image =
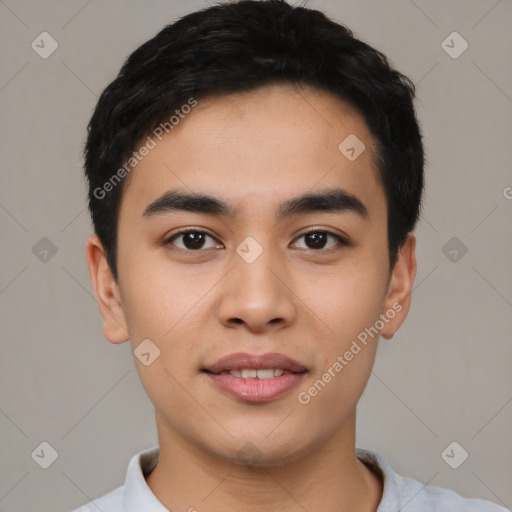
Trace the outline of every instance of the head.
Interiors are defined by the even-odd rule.
[[[102,93],[89,125],[85,154],[85,170],[89,185],[89,205],[95,232],[87,244],[90,273],[104,319],[104,336],[114,344],[131,340],[134,350],[146,338],[156,358],[147,366],[136,360],[141,380],[156,410],[160,434],[164,427],[212,453],[231,460],[248,440],[259,447],[266,464],[300,456],[351,421],[372,367],[379,335],[390,338],[406,317],[415,271],[413,230],[420,214],[424,158],[420,131],[413,106],[414,84],[391,67],[385,56],[318,11],[292,6],[281,0],[230,2],[193,13],[166,27],[130,55],[115,80]],[[211,383],[211,369],[220,358],[238,351],[253,354],[282,353],[305,367],[293,392],[262,404],[234,398]],[[269,433],[291,408],[293,415],[269,437]],[[311,427],[306,434],[301,427],[306,420]],[[194,233],[177,234],[187,228]]]

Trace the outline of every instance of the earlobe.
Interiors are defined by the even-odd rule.
[[[411,295],[416,272],[416,262],[415,253],[416,237],[410,232],[407,238],[399,251],[398,258],[393,269],[389,285],[385,302],[385,310],[382,312],[388,320],[380,333],[385,339],[391,339],[396,332],[405,320],[409,310],[411,301]]]
[[[86,245],[86,252],[90,277],[96,296],[100,312],[103,318],[103,334],[106,339],[112,343],[118,344],[128,341],[129,337],[122,305],[120,291],[107,261],[105,251],[101,242],[96,234],[89,235]]]

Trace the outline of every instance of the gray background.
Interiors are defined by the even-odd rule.
[[[81,153],[87,123],[100,91],[111,81],[130,52],[178,16],[207,5],[206,1],[67,0],[55,1],[4,0],[0,2],[1,55],[0,100],[2,115],[0,138],[1,156],[0,223],[1,227],[0,312],[2,339],[0,365],[0,511],[65,512],[122,484],[130,456],[157,443],[152,407],[139,383],[128,343],[117,347],[102,339],[100,316],[89,280],[84,248],[91,226],[86,208]],[[312,0],[306,5],[319,9],[353,29],[356,34],[388,55],[393,65],[417,83],[417,108],[424,132],[428,163],[424,215],[418,227],[418,272],[410,315],[393,341],[381,340],[374,372],[359,406],[357,445],[383,453],[395,471],[433,485],[449,487],[466,496],[485,498],[512,507],[512,380],[511,376],[512,258],[512,142],[511,1]],[[470,454],[458,469],[450,468],[440,454],[455,440]],[[45,30],[58,42],[58,50],[43,60],[30,45]],[[59,453],[55,462],[45,471],[30,455],[45,440]],[[454,60],[440,44],[455,30],[470,44],[467,50]],[[58,252],[44,253],[33,248],[43,236],[51,240]],[[461,48],[459,40],[449,41],[454,51]],[[455,236],[455,246],[442,247]],[[462,243],[469,250],[461,259]]]

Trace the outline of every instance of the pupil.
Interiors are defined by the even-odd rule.
[[[196,248],[200,248],[203,242],[204,242],[202,233],[195,232],[191,232],[186,234],[184,238],[184,243],[187,248],[191,249]]]
[[[313,241],[314,248],[321,248],[325,245],[326,239],[326,234],[324,233],[313,233],[307,235],[308,238]]]

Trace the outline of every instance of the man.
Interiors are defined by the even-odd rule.
[[[159,446],[132,457],[125,485],[79,509],[119,512],[296,510],[369,512],[414,511],[504,511],[502,507],[396,475],[381,455],[355,447],[356,407],[370,376],[380,335],[389,340],[407,317],[416,269],[414,228],[421,209],[424,157],[421,136],[413,105],[414,87],[408,79],[390,67],[384,55],[353,37],[352,32],[316,11],[292,6],[281,0],[230,2],[187,15],[135,50],[101,96],[90,123],[85,155],[85,169],[89,184],[89,204],[95,231],[86,244],[89,270],[104,321],[103,334],[111,343],[131,342],[140,379],[155,408]]]

